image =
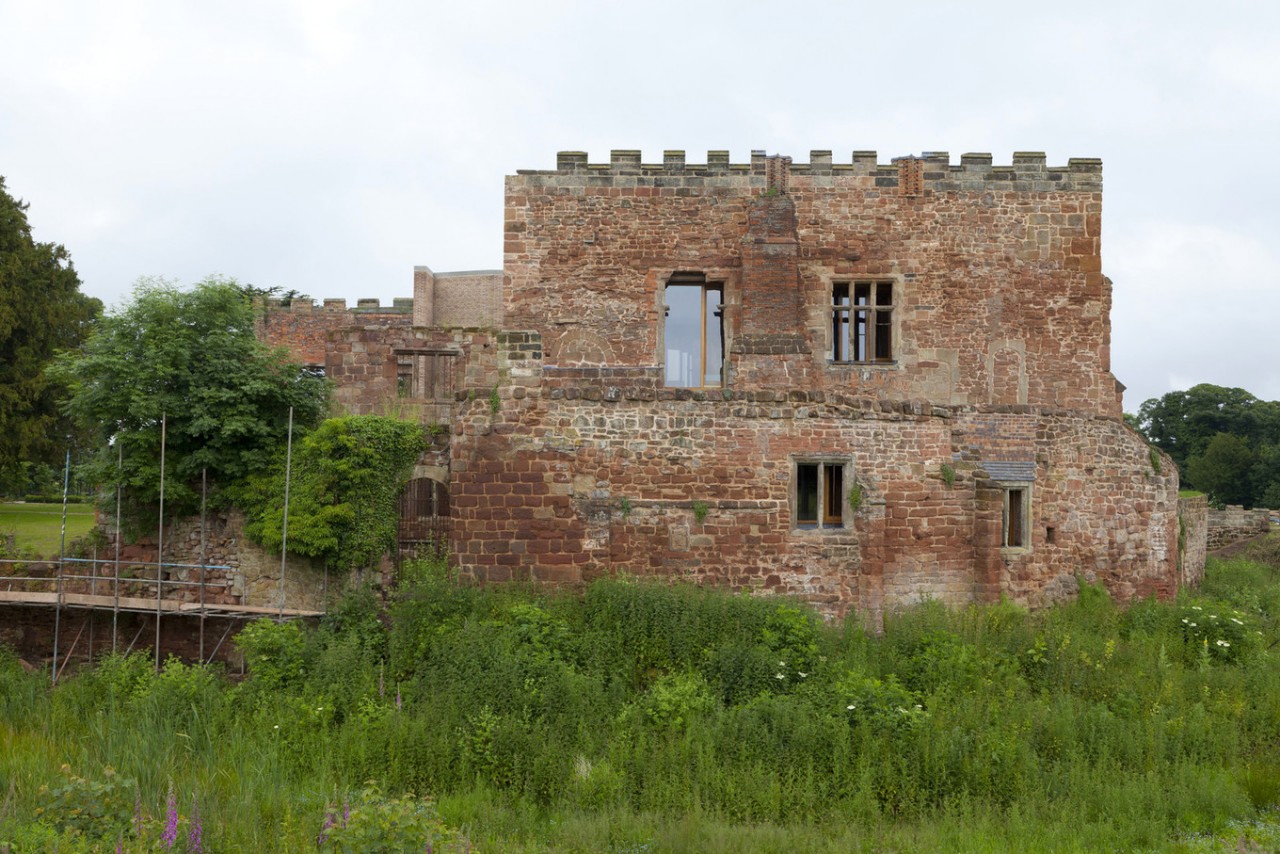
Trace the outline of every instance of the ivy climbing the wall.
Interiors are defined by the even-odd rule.
[[[329,419],[299,442],[294,451],[290,488],[287,550],[294,554],[321,559],[330,567],[340,570],[371,566],[395,546],[398,516],[398,498],[426,444],[425,432],[419,424],[383,416],[365,415]],[[251,539],[269,549],[281,548],[285,469],[283,456],[270,472],[250,478],[236,498],[246,514],[246,532]]]

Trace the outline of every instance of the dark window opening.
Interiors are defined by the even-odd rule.
[[[686,388],[720,387],[723,383],[722,375],[724,347],[723,308],[723,284],[707,283],[703,274],[676,274],[666,286],[664,311],[665,385],[669,387]]]
[[[832,296],[832,360],[836,362],[891,362],[893,358],[893,284],[889,282],[833,283]]]
[[[1052,526],[1048,526],[1046,529],[1046,535],[1045,540],[1047,544],[1054,544],[1056,540],[1056,529]]]
[[[452,399],[454,386],[454,369],[457,352],[448,350],[417,350],[404,349],[395,351],[396,367],[396,395],[401,398],[430,401],[447,401]]]
[[[804,528],[844,527],[844,463],[801,462],[796,464],[794,505],[796,526]]]
[[[1026,547],[1027,515],[1027,490],[1023,488],[1009,488],[1005,490],[1004,521],[1003,528],[1004,534],[1002,543],[1003,547],[1016,548]]]

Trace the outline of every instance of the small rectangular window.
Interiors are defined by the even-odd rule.
[[[795,468],[794,491],[794,523],[797,528],[836,528],[844,526],[845,486],[844,462],[797,462]]]
[[[1002,547],[1011,548],[1024,548],[1030,545],[1027,541],[1028,521],[1028,496],[1029,490],[1024,487],[1006,487],[1004,495]]]
[[[894,306],[892,282],[837,282],[832,285],[832,338],[831,357],[833,362],[891,362],[894,358],[893,335],[893,314]]]

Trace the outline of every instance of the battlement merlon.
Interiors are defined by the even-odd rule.
[[[644,164],[639,150],[612,150],[609,163],[590,163],[586,151],[559,151],[555,170],[518,170],[516,175],[533,179],[552,178],[554,184],[680,187],[684,178],[690,187],[746,186],[755,189],[766,189],[771,161],[786,160],[789,175],[802,180],[810,176],[825,185],[850,178],[873,187],[897,188],[905,161],[919,161],[925,192],[957,192],[993,190],[1028,192],[1102,192],[1102,164],[1099,158],[1070,158],[1065,166],[1047,166],[1045,152],[1014,152],[1011,165],[994,165],[990,153],[964,153],[957,164],[951,164],[949,153],[930,151],[893,159],[887,164],[879,163],[876,151],[854,150],[848,162],[836,163],[830,150],[811,150],[809,163],[790,162],[788,158],[769,157],[764,151],[753,151],[749,163],[731,163],[728,150],[708,150],[705,164],[687,164],[684,150],[664,150],[662,163]]]

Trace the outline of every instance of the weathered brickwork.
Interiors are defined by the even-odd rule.
[[[520,172],[506,180],[504,271],[442,274],[416,268],[412,324],[351,317],[323,328],[323,361],[345,412],[379,412],[391,406],[439,428],[417,474],[447,485],[450,557],[463,575],[484,582],[522,580],[574,585],[614,572],[687,579],[742,590],[800,595],[832,614],[855,612],[875,625],[887,610],[930,597],[957,604],[1006,597],[1035,607],[1073,597],[1081,580],[1105,584],[1117,598],[1172,594],[1202,573],[1204,514],[1178,499],[1176,469],[1121,422],[1120,387],[1110,372],[1110,282],[1101,274],[1101,164],[1084,158],[1049,168],[1040,153],[1016,153],[1010,166],[993,166],[990,155],[964,155],[957,166],[942,152],[880,164],[874,152],[857,151],[846,164],[816,150],[807,164],[757,153],[742,165],[715,151],[696,166],[674,151],[652,166],[633,151],[614,151],[608,164],[592,164],[582,152],[562,152],[554,170]],[[672,318],[675,287],[690,288],[698,316]],[[691,328],[701,344],[679,344]],[[298,331],[292,347],[314,346]]]
[[[348,309],[345,299],[326,299],[320,307],[308,298],[299,298],[284,306],[277,300],[269,300],[264,307],[259,323],[259,335],[269,346],[286,348],[295,359],[308,366],[325,366],[330,335],[337,331],[357,326],[366,326],[383,329],[410,327],[413,318],[414,302],[410,299],[397,299],[391,307],[381,306],[378,300],[360,299],[355,309]]]
[[[1203,579],[1207,555],[1208,525],[1207,521],[1208,509],[1208,501],[1205,494],[1179,497],[1179,554],[1182,585],[1194,588],[1199,586]]]
[[[1240,505],[1230,505],[1220,510],[1209,510],[1207,514],[1208,536],[1208,550],[1219,549],[1240,541],[1264,535],[1271,530],[1270,518],[1274,512],[1264,508],[1246,510]]]
[[[504,328],[498,337],[499,403],[459,402],[451,445],[453,553],[460,570],[477,579],[578,583],[609,572],[679,577],[741,589],[799,594],[836,614],[855,609],[872,623],[893,607],[931,597],[957,603],[1000,597],[1039,606],[1075,595],[1080,579],[1104,583],[1118,598],[1173,594],[1195,568],[1179,567],[1180,523],[1176,473],[1169,459],[1154,469],[1147,445],[1120,421],[1120,387],[1109,370],[1110,283],[1102,276],[1100,256],[1101,168],[1093,159],[1048,169],[1041,154],[1017,154],[1011,167],[992,166],[989,155],[966,155],[956,167],[941,153],[880,166],[872,152],[856,152],[851,164],[833,164],[829,152],[813,152],[809,165],[760,156],[740,165],[713,151],[706,165],[687,166],[677,151],[652,167],[625,150],[598,166],[579,153],[562,153],[554,171],[524,171],[507,180]],[[713,283],[723,300],[724,381],[710,388],[666,388],[666,287],[685,280]],[[833,307],[842,283],[886,284],[886,353],[836,355]],[[797,467],[811,461],[838,467],[846,492],[858,492],[834,524],[815,527],[798,521]]]

